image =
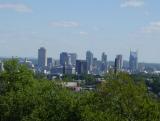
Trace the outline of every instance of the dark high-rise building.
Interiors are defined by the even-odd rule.
[[[129,68],[131,73],[135,73],[138,69],[138,52],[135,52],[131,51],[130,54],[129,64]]]
[[[76,53],[69,53],[71,61],[71,65],[75,66],[76,65],[77,55]]]
[[[117,55],[115,59],[115,72],[120,71],[123,69],[123,59],[122,55]]]
[[[70,57],[69,59],[69,54],[66,52],[62,52],[60,55],[60,65],[64,66],[69,65]]]
[[[47,60],[47,67],[52,68],[53,64],[53,58],[52,57],[48,57]]]
[[[102,65],[101,66],[101,70],[103,73],[107,72],[107,67],[108,69],[107,65],[108,67],[107,62],[107,56],[103,51],[101,59]]]
[[[89,51],[87,51],[86,54],[87,68],[88,72],[90,72],[91,74],[93,67],[93,53]]]
[[[77,74],[87,74],[87,61],[83,60],[77,60],[76,63],[76,70]]]
[[[40,47],[42,48],[38,49],[38,65],[39,67],[43,67],[47,66],[47,62],[46,53],[46,49],[44,47]]]

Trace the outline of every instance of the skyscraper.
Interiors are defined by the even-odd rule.
[[[44,47],[40,47],[42,48],[38,49],[38,65],[39,67],[43,67],[47,66],[47,60],[46,53],[46,49]]]
[[[137,52],[131,51],[130,50],[130,55],[129,64],[129,68],[131,73],[135,73],[138,69],[138,52],[136,51]]]
[[[77,60],[76,63],[76,70],[77,74],[87,74],[87,61],[83,60]]]
[[[123,67],[123,56],[121,55],[117,55],[115,59],[115,72],[120,71],[122,71]]]
[[[102,73],[101,69],[102,67],[102,62],[96,58],[93,58],[93,63],[92,74],[97,75],[103,74]]]
[[[77,55],[76,53],[69,53],[71,60],[71,65],[75,66],[76,65]]]
[[[87,68],[88,72],[92,73],[90,72],[92,72],[93,64],[93,53],[91,51],[87,51],[86,54]]]
[[[70,61],[69,57],[69,54],[66,52],[62,52],[60,55],[60,65],[64,66],[69,65],[69,59]]]
[[[47,67],[52,68],[53,66],[53,58],[52,57],[48,57],[47,60]]]
[[[101,60],[102,64],[101,66],[101,70],[103,73],[107,72],[107,67],[108,69],[107,64],[107,56],[104,51],[102,54]]]

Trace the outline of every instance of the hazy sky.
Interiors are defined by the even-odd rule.
[[[48,56],[51,56],[55,58],[59,58],[59,53],[63,51],[74,52],[78,54],[79,58],[84,58],[86,50],[91,50],[96,57],[100,58],[102,51],[106,52],[109,60],[113,60],[117,54],[123,54],[124,59],[128,59],[130,49],[137,50],[139,51],[139,61],[144,62],[155,62],[160,63],[160,4],[160,0],[0,0],[0,56],[12,56],[33,57],[37,57],[37,49],[42,46],[46,47]]]

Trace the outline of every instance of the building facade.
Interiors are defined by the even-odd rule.
[[[101,65],[101,69],[102,73],[106,73],[108,69],[107,58],[107,56],[103,51],[101,59],[102,64]]]
[[[123,56],[121,55],[117,55],[115,59],[115,72],[120,71],[122,71],[123,67]]]
[[[51,69],[53,66],[53,58],[52,57],[48,57],[47,60],[47,67]]]
[[[138,52],[131,51],[130,54],[129,65],[129,69],[131,73],[133,73],[137,72],[138,68]]]
[[[83,60],[77,60],[76,63],[76,73],[80,75],[81,74],[87,74],[87,61]]]
[[[76,53],[69,53],[71,60],[71,65],[74,66],[76,65],[77,55]]]
[[[60,65],[65,66],[69,65],[70,61],[69,54],[66,52],[62,52],[60,55]]]
[[[38,49],[38,66],[41,67],[42,67],[42,68],[47,66],[47,62],[46,49],[44,47],[40,47],[42,48]]]
[[[87,67],[87,71],[90,73],[92,73],[93,65],[93,53],[91,51],[87,51],[86,54]]]

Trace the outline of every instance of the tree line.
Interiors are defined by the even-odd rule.
[[[45,78],[36,78],[35,74],[24,65],[19,64],[17,60],[13,59],[4,62],[4,71],[0,73],[0,121],[160,121],[160,103],[158,99],[153,96],[155,95],[149,92],[144,82],[142,81],[135,82],[133,77],[125,73],[111,74],[105,77],[106,81],[98,85],[96,91],[87,91],[75,92],[65,88],[58,84],[53,81],[46,80]]]

